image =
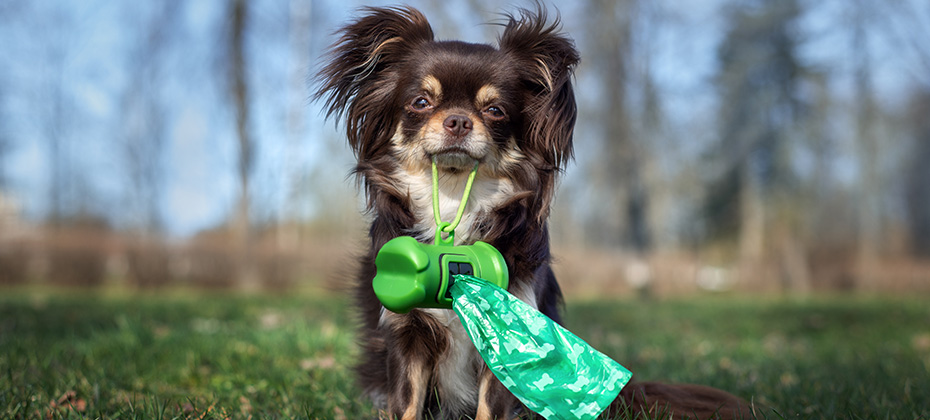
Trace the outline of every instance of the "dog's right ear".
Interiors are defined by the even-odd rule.
[[[346,118],[346,126],[349,143],[359,158],[366,158],[375,155],[391,136],[396,116],[387,108],[392,106],[397,74],[396,64],[404,59],[416,46],[433,40],[433,32],[424,15],[411,7],[385,8],[367,7],[362,9],[363,15],[337,32],[341,34],[339,40],[331,46],[328,52],[329,63],[316,74],[316,81],[321,85],[315,94],[315,99],[325,98],[327,117]]]

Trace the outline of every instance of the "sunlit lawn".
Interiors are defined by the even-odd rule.
[[[291,418],[352,419],[377,417],[369,403],[358,397],[349,368],[356,356],[351,313],[344,299],[331,293],[253,296],[199,292],[150,294],[17,290],[0,290],[0,418],[46,418]],[[759,414],[759,418],[890,418],[913,419],[930,417],[930,305],[917,298],[815,298],[806,300],[751,297],[702,297],[650,302],[631,300],[568,303],[567,327],[635,372],[639,379],[699,383],[723,388],[771,408]]]

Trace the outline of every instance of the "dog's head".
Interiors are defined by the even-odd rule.
[[[317,76],[321,84],[316,97],[326,99],[328,116],[345,117],[349,142],[361,163],[390,159],[399,167],[412,171],[427,170],[433,158],[444,172],[464,172],[480,162],[483,174],[500,177],[520,176],[538,181],[538,175],[528,176],[527,171],[552,173],[562,169],[572,155],[572,131],[577,115],[571,79],[573,69],[580,59],[571,41],[559,33],[558,21],[549,25],[543,8],[534,11],[521,10],[519,16],[509,16],[497,47],[453,41],[434,42],[432,28],[420,12],[411,8],[365,8],[361,17],[341,30],[341,39],[330,49],[330,60]]]

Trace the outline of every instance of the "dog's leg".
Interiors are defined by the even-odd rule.
[[[488,401],[487,399],[490,386],[490,381],[488,377],[489,370],[485,369],[480,379],[479,390],[479,402],[475,420],[491,420],[491,413]]]
[[[446,328],[433,317],[417,309],[405,315],[392,315],[388,321],[392,339],[388,349],[388,378],[390,386],[388,401],[388,412],[393,418],[401,420],[422,420],[424,407],[430,386],[430,379],[440,355],[447,351],[449,343]]]
[[[511,418],[512,412],[516,405],[517,400],[486,366],[480,375],[479,384],[479,402],[475,420],[505,420]]]
[[[405,368],[403,381],[403,385],[392,391],[388,404],[388,410],[391,419],[402,420],[418,420],[422,419],[422,412],[427,393],[429,377],[429,370],[424,367],[422,361],[411,361]]]

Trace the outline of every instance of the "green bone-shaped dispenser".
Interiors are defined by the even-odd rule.
[[[506,263],[499,251],[489,244],[479,241],[471,245],[454,246],[452,233],[446,238],[442,238],[443,225],[437,229],[436,243],[432,245],[420,243],[412,237],[406,236],[397,237],[387,242],[378,253],[375,261],[377,273],[373,280],[374,292],[385,308],[397,313],[406,313],[415,308],[440,308],[451,309],[453,300],[449,290],[454,280],[453,276],[459,274],[470,275],[484,279],[504,289],[508,286],[509,277]]]

